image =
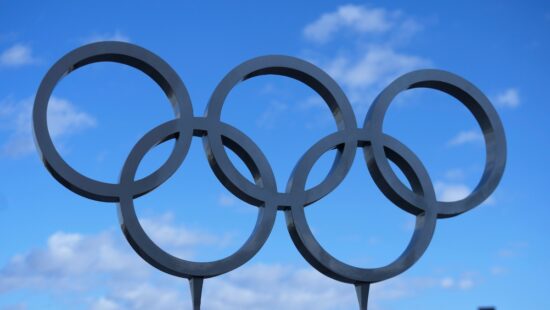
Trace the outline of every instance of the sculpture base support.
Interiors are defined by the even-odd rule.
[[[201,306],[201,302],[203,283],[204,278],[190,278],[189,281],[191,293],[192,302],[193,306],[193,310],[200,310]]]
[[[368,302],[368,298],[370,287],[370,283],[356,283],[355,286],[357,296],[359,305],[359,310],[367,310]]]

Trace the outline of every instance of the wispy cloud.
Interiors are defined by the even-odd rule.
[[[321,67],[341,85],[355,109],[358,119],[362,119],[372,100],[381,89],[398,76],[409,71],[430,65],[430,61],[423,57],[399,51],[422,27],[417,21],[400,11],[350,4],[338,7],[334,11],[325,13],[302,29],[302,33],[307,42],[304,49],[305,58]],[[330,114],[326,114],[326,104],[317,96],[301,99],[297,105],[273,100],[257,121],[258,128],[269,129],[275,126],[282,115],[296,109],[303,113],[308,113],[308,121],[301,123],[307,129],[333,125]],[[337,45],[327,43],[339,39]]]
[[[121,233],[109,230],[92,235],[58,232],[49,237],[45,247],[33,250],[27,254],[14,256],[9,263],[0,270],[0,292],[6,294],[11,291],[20,290],[38,290],[45,293],[71,295],[79,302],[88,304],[88,309],[189,309],[189,297],[181,287],[186,281],[166,276],[150,267],[136,255],[122,239]],[[335,309],[339,307],[351,308],[355,302],[352,288],[333,281],[310,269],[303,269],[278,265],[257,264],[241,268],[227,276],[206,281],[204,308],[221,309],[302,309],[307,306],[317,309]],[[167,233],[170,240],[174,231],[187,232],[179,235],[187,240],[198,237],[203,239],[211,237],[182,227],[169,226],[162,233]],[[177,244],[184,252],[193,250],[191,243]],[[106,289],[97,295],[92,295],[96,286],[101,284]],[[162,220],[152,226],[167,225]],[[156,219],[148,219],[154,223]]]
[[[318,19],[305,27],[303,31],[306,38],[315,42],[324,43],[330,40],[340,30],[346,30],[358,33],[382,33],[387,31],[394,26],[394,14],[380,8],[368,8],[356,5],[345,5],[340,7],[334,12],[324,14]]]
[[[124,240],[118,229],[110,229],[94,234],[58,232],[49,237],[45,246],[12,257],[8,263],[0,269],[0,293],[7,296],[12,292],[38,292],[67,297],[56,300],[70,299],[73,303],[82,304],[88,309],[104,310],[111,309],[190,309],[189,294],[181,287],[187,283],[181,279],[165,275],[151,267],[137,256]],[[206,280],[203,301],[205,309],[291,309],[349,309],[357,306],[353,287],[330,279],[311,268],[257,263],[244,266],[226,275]],[[418,294],[423,290],[442,287],[442,279],[435,277],[412,278],[405,276],[374,285],[371,293],[377,298],[371,303],[374,310],[379,308],[378,301],[402,299]],[[168,243],[185,253],[194,252],[199,245],[193,242],[172,242],[177,239],[188,240],[210,240],[214,243],[224,239],[213,240],[211,234],[176,225],[171,220],[170,214],[142,220],[142,223],[149,223],[147,229],[154,233],[165,234]],[[165,228],[154,232],[159,226]]]
[[[516,258],[525,255],[528,249],[529,245],[527,242],[512,242],[505,247],[499,250],[497,255],[501,258],[507,258],[505,259]]]
[[[392,47],[373,46],[363,53],[358,58],[353,59],[343,56],[338,57],[328,64],[327,68],[330,74],[336,79],[352,89],[367,89],[378,84],[387,83],[400,74],[428,64],[428,61],[419,57],[398,53]]]
[[[442,288],[447,289],[469,290],[473,288],[474,286],[478,284],[477,278],[475,273],[466,273],[457,277],[449,276],[444,277],[441,281],[440,284]]]
[[[451,202],[460,200],[469,196],[472,190],[468,185],[462,183],[438,181],[434,184],[436,195],[440,201]],[[494,195],[490,195],[483,203],[483,205],[495,205],[497,201],[494,196]]]
[[[220,238],[207,232],[189,228],[179,225],[174,225],[174,215],[170,213],[166,213],[158,217],[147,218],[140,220],[141,224],[152,240],[164,248],[174,252],[178,252],[179,255],[193,256],[195,254],[189,250],[200,246],[209,246],[224,247],[228,245],[232,242],[232,237],[229,233]],[[182,248],[187,251],[182,252]]]
[[[514,108],[518,107],[521,103],[520,99],[519,90],[516,88],[508,88],[495,96],[494,101],[497,106],[509,108]]]
[[[34,151],[34,144],[32,134],[32,99],[27,99],[17,102],[6,100],[0,103],[0,119],[5,125],[0,128],[0,130],[8,131],[7,141],[4,142],[0,148],[1,153],[13,158],[18,158],[26,155]],[[49,104],[48,121],[50,133],[53,139],[60,138],[66,138],[82,130],[96,126],[96,120],[90,115],[81,111],[69,101],[61,98],[52,97]]]
[[[102,41],[114,41],[129,42],[131,41],[129,36],[118,30],[114,31],[116,32],[95,33],[89,36],[82,39],[82,43],[92,43]]]
[[[58,290],[68,289],[72,291],[87,288],[100,278],[102,273],[107,273],[112,277],[118,277],[122,280],[126,280],[147,277],[151,270],[129,247],[122,239],[122,235],[118,230],[110,229],[91,235],[77,233],[57,232],[50,236],[45,247],[32,250],[26,254],[14,256],[0,271],[0,293],[22,288],[47,290],[51,289]],[[170,213],[162,216],[142,219],[141,223],[152,239],[167,250],[172,251],[190,253],[199,246],[220,244],[225,242],[225,237],[218,238],[213,235],[174,224]],[[78,285],[70,284],[77,281]]]
[[[325,13],[313,22],[305,26],[303,33],[305,37],[309,41],[316,43],[315,47],[308,52],[312,61],[324,68],[343,87],[360,117],[365,113],[376,94],[391,81],[400,75],[409,71],[431,65],[429,59],[401,51],[407,43],[409,38],[417,34],[422,27],[416,20],[400,11],[392,11],[381,8],[375,8],[358,5],[344,5],[331,12]],[[338,46],[345,46],[334,51],[334,47],[330,48],[325,43],[337,38],[345,42],[338,42]],[[323,54],[325,47],[328,52]]]
[[[483,136],[479,130],[470,130],[466,131],[462,131],[460,132],[454,137],[447,142],[447,146],[452,147],[470,143],[476,143],[483,142]]]
[[[439,181],[435,183],[436,194],[439,200],[448,202],[461,200],[466,197],[471,193],[471,189],[467,185],[459,183],[448,183]]]
[[[19,43],[8,48],[1,53],[0,54],[0,66],[5,67],[19,67],[21,66],[35,63],[38,60],[32,55],[32,51],[29,46]]]

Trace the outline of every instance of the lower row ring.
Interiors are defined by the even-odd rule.
[[[423,254],[432,237],[437,217],[433,187],[418,159],[398,141],[388,136],[385,139],[388,158],[396,163],[405,174],[414,192],[426,198],[425,212],[417,215],[417,228],[405,252],[394,262],[382,268],[368,269],[351,266],[339,261],[326,252],[315,239],[306,221],[304,211],[305,201],[298,198],[288,198],[286,204],[291,205],[285,212],[289,231],[294,242],[300,252],[315,268],[333,278],[346,282],[376,282],[389,278],[406,270]],[[269,236],[274,223],[278,206],[277,200],[266,199],[260,204],[258,219],[251,235],[238,251],[225,258],[210,262],[192,262],[175,257],[160,248],[147,236],[139,222],[134,207],[134,196],[130,188],[139,164],[148,151],[157,145],[172,138],[180,139],[176,131],[175,120],[164,124],[153,130],[138,142],[130,154],[124,166],[120,181],[122,187],[128,186],[128,190],[120,197],[119,208],[121,227],[128,241],[140,256],[154,266],[168,273],[182,277],[199,277],[204,278],[213,277],[234,270],[248,261],[259,251]],[[257,158],[250,156],[249,151],[242,146],[252,146],[251,141],[242,141],[244,134],[224,134],[223,145],[231,148],[235,145],[240,145],[242,149],[235,152],[244,161],[243,155],[253,158],[253,164],[247,166],[255,177],[255,186],[265,193],[277,193],[273,175],[264,157]],[[368,148],[369,142],[366,138],[360,142],[351,140],[362,133],[358,130],[354,133],[342,131],[331,135],[336,139],[346,137],[331,148],[348,143]],[[295,195],[304,184],[301,176],[293,175],[293,184],[285,195],[289,197],[293,195],[305,200],[305,195]],[[302,171],[306,178],[310,168],[308,160],[314,152],[308,152],[299,163],[296,171]],[[194,135],[209,137],[208,131],[195,128]]]

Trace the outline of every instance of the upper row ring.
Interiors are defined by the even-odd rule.
[[[224,184],[241,199],[256,205],[263,203],[267,198],[278,200],[279,205],[290,205],[295,201],[285,201],[286,193],[278,193],[271,168],[261,151],[255,145],[242,152],[254,152],[246,155],[265,167],[261,169],[269,175],[257,175],[264,180],[263,186],[258,186],[242,176],[229,160],[222,140],[227,137],[227,130],[234,132],[234,136],[244,136],[237,129],[221,122],[221,111],[228,93],[240,82],[256,76],[271,74],[286,76],[302,82],[310,87],[322,97],[332,112],[339,132],[353,133],[352,137],[340,139],[339,144],[329,146],[339,152],[328,177],[312,189],[303,189],[302,197],[304,206],[313,203],[332,191],[341,181],[350,169],[358,143],[368,143],[365,152],[368,166],[377,184],[389,198],[408,211],[417,214],[422,212],[423,199],[400,182],[388,163],[385,149],[382,127],[384,116],[390,103],[397,94],[410,88],[423,87],[436,89],[447,93],[462,102],[476,118],[483,132],[487,148],[485,169],[477,187],[467,198],[453,202],[438,202],[440,217],[453,216],[469,210],[488,198],[502,176],[506,159],[506,145],[503,128],[498,115],[489,101],[474,85],[453,74],[438,70],[420,70],[403,75],[383,90],[373,103],[366,118],[362,129],[358,129],[354,113],[348,99],[337,83],[322,70],[308,62],[288,56],[265,56],[246,61],[228,73],[218,85],[210,99],[204,118],[194,117],[190,97],[184,84],[178,75],[164,60],[147,50],[132,44],[120,42],[101,42],[87,45],[71,51],[52,66],[43,80],[36,95],[33,113],[34,135],[42,158],[52,175],[65,186],[78,194],[94,200],[116,202],[122,196],[120,183],[106,183],[86,177],[67,164],[56,149],[48,131],[47,110],[49,99],[58,82],[69,73],[83,66],[98,62],[110,61],[125,64],[144,72],[160,86],[172,104],[177,122],[168,122],[157,127],[150,132],[169,125],[177,127],[170,131],[179,136],[167,161],[153,173],[141,179],[133,181],[131,187],[133,197],[141,196],[159,186],[170,177],[185,158],[193,135],[205,136],[205,145],[210,163],[218,178],[228,180]],[[356,132],[363,133],[362,141],[357,140]],[[287,191],[297,191],[296,187],[289,186]]]

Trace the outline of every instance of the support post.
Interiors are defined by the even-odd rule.
[[[200,310],[201,306],[201,302],[203,283],[204,278],[190,278],[189,280],[193,310]]]
[[[368,298],[370,287],[370,283],[355,283],[355,288],[358,300],[360,310],[367,310],[368,302]]]

